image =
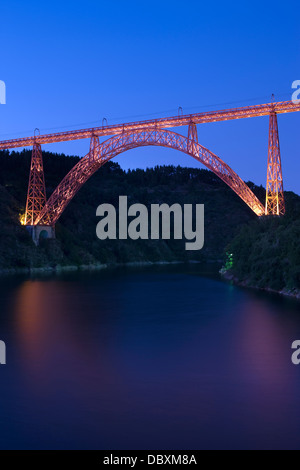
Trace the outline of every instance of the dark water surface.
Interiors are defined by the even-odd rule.
[[[291,364],[291,343],[300,337],[300,304],[278,297],[238,288],[212,277],[203,277],[199,267],[157,268],[75,274],[27,280],[15,278],[0,280],[0,339],[7,343],[7,366],[0,366],[0,448],[11,448],[147,449],[276,448],[300,448],[300,368]]]

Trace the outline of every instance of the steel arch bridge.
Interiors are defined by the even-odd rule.
[[[142,130],[120,134],[113,137],[100,144],[95,142],[90,153],[80,160],[76,166],[72,169],[55,190],[38,216],[34,221],[34,225],[46,225],[54,226],[69,203],[79,190],[92,175],[102,166],[107,162],[119,154],[131,149],[144,146],[159,146],[166,147],[181,151],[194,158],[216,174],[221,179],[235,192],[239,195],[244,202],[259,216],[263,215],[265,211],[264,207],[250,189],[232,169],[218,157],[190,137],[185,137],[177,133],[167,130]]]
[[[33,146],[25,217],[22,223],[31,228],[32,234],[38,228],[54,229],[55,224],[69,203],[85,182],[102,166],[117,155],[130,149],[149,145],[166,147],[178,150],[194,158],[216,174],[220,178],[246,203],[257,216],[268,215],[284,215],[285,207],[277,115],[300,111],[300,102],[285,101],[287,102],[275,102],[245,107],[198,113],[141,121],[97,127],[15,139],[11,140],[0,141],[0,150]],[[269,138],[266,200],[265,208],[250,189],[232,169],[218,157],[198,143],[197,130],[197,124],[200,124],[263,116],[269,116]],[[47,201],[46,196],[43,162],[41,145],[90,138],[90,151],[69,173],[59,185]],[[188,137],[183,136],[167,129],[188,125]],[[98,138],[102,136],[113,136],[101,143]]]

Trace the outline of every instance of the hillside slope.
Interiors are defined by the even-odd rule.
[[[19,218],[25,211],[26,198],[31,152],[25,150],[20,153],[4,151],[0,152],[1,171],[0,178],[0,216],[2,227],[0,238],[0,269],[13,268],[54,267],[60,265],[85,265],[101,263],[120,263],[142,261],[172,261],[176,260],[221,261],[225,247],[236,234],[241,225],[257,219],[250,209],[221,181],[212,173],[206,170],[168,166],[124,172],[117,163],[109,162],[94,175],[79,192],[64,213],[56,227],[57,240],[42,241],[40,248],[35,247],[27,233],[26,229],[20,225]],[[148,206],[152,203],[181,203],[205,204],[205,245],[203,250],[186,252],[184,246],[185,241],[164,240],[112,240],[100,241],[96,236],[96,225],[99,220],[96,216],[96,208],[103,203],[110,203],[118,206],[119,195],[128,195],[128,204],[139,202]],[[78,158],[44,152],[44,161],[47,192],[48,197],[66,174],[78,162]],[[264,189],[250,183],[251,187],[263,201]]]
[[[227,265],[228,274],[233,276],[236,280],[244,285],[289,293],[293,293],[300,296],[300,197],[292,193],[286,193],[287,213],[285,217],[263,217],[243,226],[228,246],[227,251],[228,256]]]

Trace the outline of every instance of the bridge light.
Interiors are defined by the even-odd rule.
[[[26,222],[26,217],[25,213],[23,214],[19,214],[19,220],[21,224],[21,225],[25,226]]]

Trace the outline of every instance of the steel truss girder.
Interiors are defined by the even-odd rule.
[[[209,123],[255,117],[268,116],[274,109],[277,114],[296,112],[300,112],[300,103],[296,104],[291,101],[283,102],[271,103],[221,110],[162,118],[111,125],[76,130],[15,139],[0,141],[0,149],[18,148],[32,146],[36,142],[42,145],[45,144],[82,139],[89,139],[95,136],[112,136],[118,134],[143,130],[172,128],[180,126],[188,126],[191,121],[197,124]]]

